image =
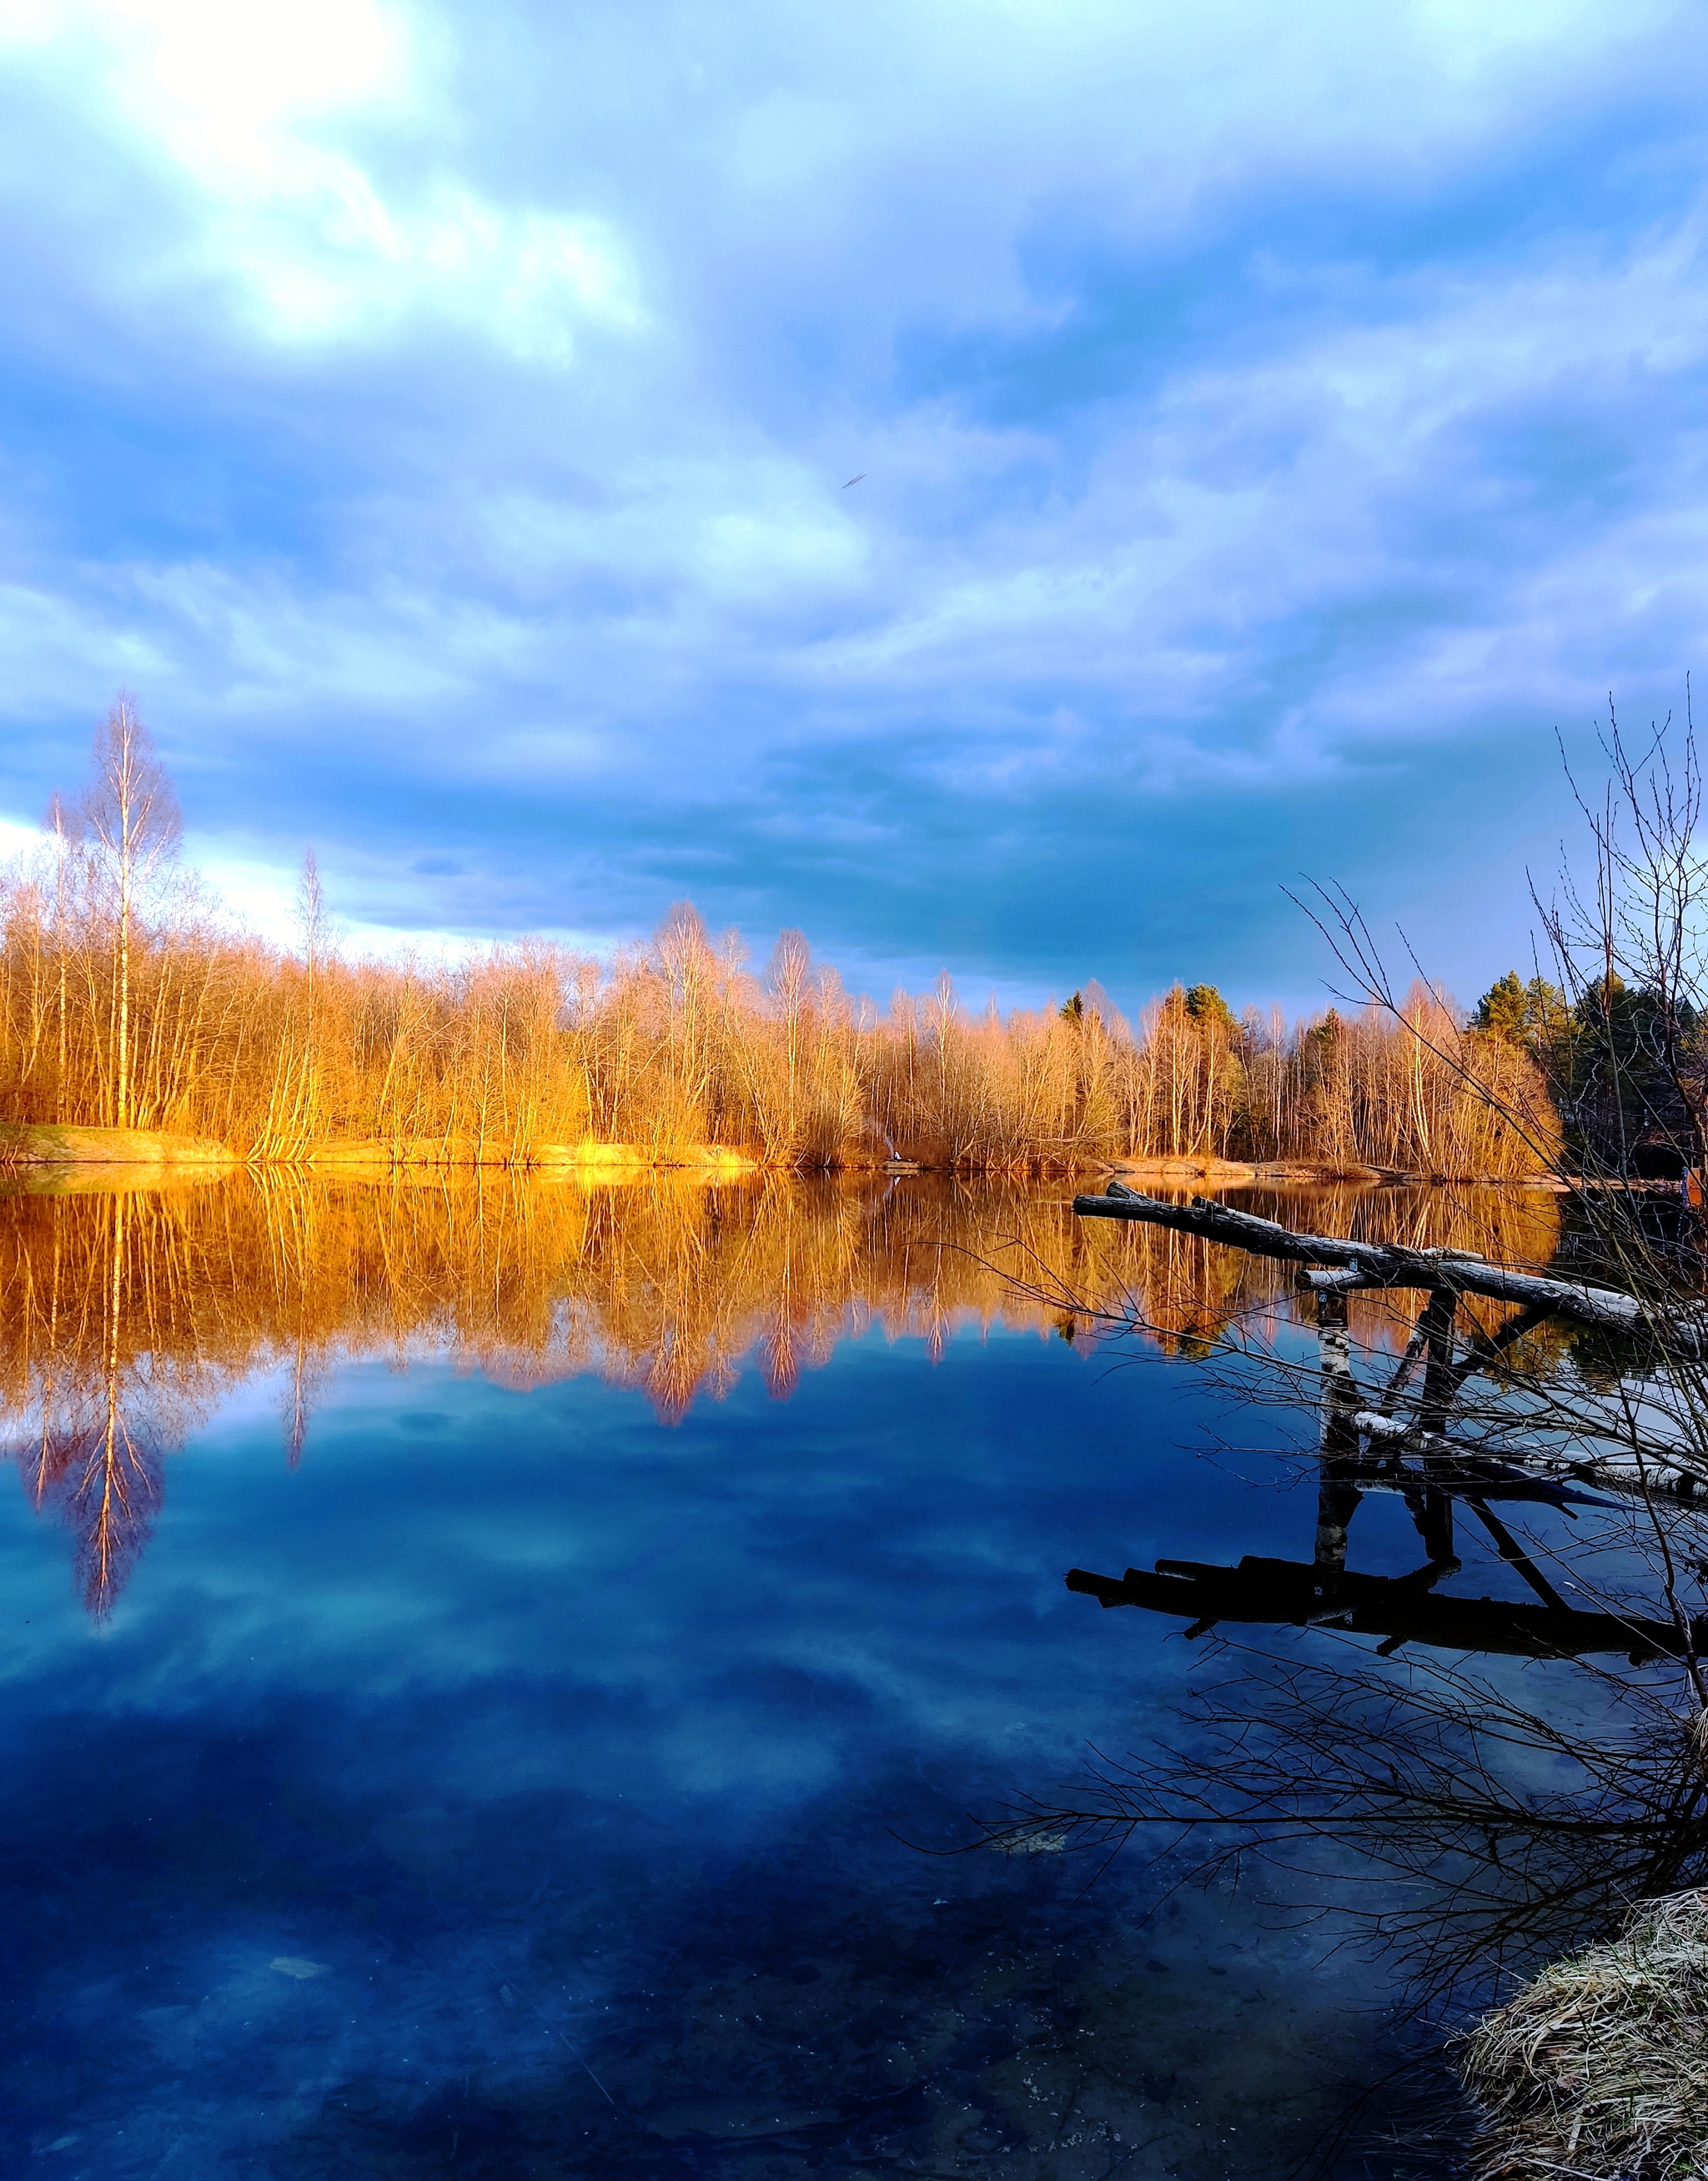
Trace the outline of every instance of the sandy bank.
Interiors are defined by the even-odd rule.
[[[231,1170],[240,1162],[229,1148],[211,1141],[164,1132],[43,1124],[25,1124],[0,1123],[0,1173],[13,1173],[25,1179],[76,1172],[162,1175],[186,1179],[212,1177]]]
[[[1550,1173],[1501,1176],[1423,1173],[1353,1163],[1319,1164],[1279,1161],[1252,1163],[1213,1158],[1121,1160],[1103,1169],[1119,1175],[1178,1187],[1190,1184],[1216,1190],[1247,1185],[1361,1184],[1374,1186],[1485,1185],[1562,1190],[1568,1184]]]

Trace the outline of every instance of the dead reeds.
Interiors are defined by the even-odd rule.
[[[1561,2175],[1666,2181],[1708,2172],[1708,1888],[1646,1902],[1631,1915],[1620,1937],[1555,1963],[1479,2024],[1460,2046],[1460,2073],[1483,2118],[1472,2169],[1479,2181],[1555,2181]]]

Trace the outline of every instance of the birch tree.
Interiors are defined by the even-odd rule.
[[[113,1125],[132,1126],[131,975],[136,915],[148,887],[178,851],[183,827],[176,795],[130,695],[122,692],[94,738],[91,781],[81,798],[79,815],[108,892],[114,916],[112,1029]]]

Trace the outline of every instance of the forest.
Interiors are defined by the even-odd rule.
[[[1561,1145],[1537,1025],[1555,1037],[1559,1024],[1509,977],[1468,1017],[1420,980],[1396,1008],[1335,1008],[1291,1023],[1276,1009],[1235,1014],[1213,986],[1178,984],[1127,1021],[1094,984],[1039,1009],[968,1011],[946,974],[929,993],[896,992],[886,1009],[848,993],[799,931],[784,931],[758,971],[735,932],[716,937],[689,903],[672,907],[649,942],[597,958],[539,940],[487,947],[454,964],[354,958],[336,944],[312,854],[303,866],[297,944],[281,947],[233,925],[181,862],[179,804],[132,703],[121,698],[97,736],[89,786],[51,804],[41,848],[9,872],[0,900],[0,1121],[163,1132],[221,1145],[250,1164],[305,1164],[340,1148],[394,1165],[550,1165],[598,1145],[655,1162],[720,1151],[766,1166],[815,1171],[893,1164],[1017,1173],[1067,1172],[1115,1159],[1287,1162],[1321,1170],[1500,1179],[1548,1168]]]

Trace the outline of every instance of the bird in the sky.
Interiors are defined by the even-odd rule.
[[[863,480],[867,473],[862,472],[846,481],[842,489],[846,489]]]

